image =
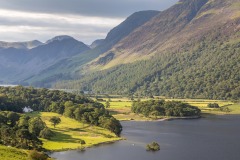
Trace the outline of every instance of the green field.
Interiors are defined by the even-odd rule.
[[[126,98],[121,99],[117,98],[115,99],[111,99],[110,104],[110,108],[107,108],[108,111],[117,119],[122,121],[127,120],[133,120],[140,121],[151,120],[151,119],[132,113],[131,110],[132,101],[131,101]],[[99,102],[102,103],[104,105],[106,105],[106,102]],[[106,100],[105,98],[104,100]]]
[[[42,120],[46,123],[47,126],[53,130],[56,134],[51,140],[41,139],[43,142],[43,148],[54,151],[59,150],[76,149],[80,147],[88,147],[96,145],[102,143],[112,142],[113,141],[120,140],[121,138],[114,136],[116,135],[107,130],[102,128],[81,123],[73,119],[69,118],[66,117],[56,113],[45,112],[41,112],[39,113],[34,113],[29,115],[32,116],[41,116]],[[61,123],[54,128],[49,121],[49,119],[54,116],[62,118],[61,119]],[[81,146],[81,145],[78,140],[83,140],[87,143],[86,144]]]
[[[11,147],[4,146],[0,145],[0,159],[3,160],[27,160],[28,156],[28,155],[27,151],[24,150]]]
[[[181,101],[197,107],[202,110],[203,115],[214,115],[233,114],[240,114],[240,104],[238,103],[234,103],[230,101],[218,100],[195,99],[194,99],[164,99],[167,101]],[[132,101],[125,97],[122,98],[118,97],[116,98],[111,98],[110,101],[110,108],[108,108],[108,109],[113,116],[119,120],[133,120],[140,121],[153,120],[140,115],[137,115],[131,112],[131,109]],[[215,109],[209,108],[206,106],[210,103],[215,103],[219,104],[220,107],[224,106],[228,106],[230,110],[230,112],[226,113],[219,110],[220,109]],[[108,98],[103,98],[104,101],[98,101],[101,103],[105,105]],[[144,98],[140,100],[143,101],[150,100],[150,98]],[[163,98],[161,97],[155,97],[156,101],[159,98]]]

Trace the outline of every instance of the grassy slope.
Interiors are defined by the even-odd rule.
[[[75,149],[82,146],[78,142],[80,139],[85,140],[86,144],[82,145],[84,147],[88,147],[99,144],[100,143],[104,143],[113,141],[120,140],[120,138],[115,136],[114,134],[107,130],[99,127],[94,126],[90,126],[86,124],[85,125],[77,121],[63,116],[55,113],[43,112],[39,113],[35,113],[31,115],[34,116],[41,116],[42,120],[46,123],[48,127],[52,129],[56,134],[51,140],[42,139],[43,141],[43,147],[49,150],[62,150],[71,149]],[[61,123],[54,128],[50,123],[49,120],[51,116],[56,116],[61,118]],[[113,138],[108,138],[108,137],[112,137]]]
[[[28,155],[27,152],[21,149],[18,149],[10,147],[0,145],[0,159],[3,160],[27,160]]]

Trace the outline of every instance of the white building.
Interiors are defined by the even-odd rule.
[[[34,110],[32,109],[28,106],[29,107],[24,107],[23,110],[24,113],[32,112]]]

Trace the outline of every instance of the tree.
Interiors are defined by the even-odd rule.
[[[206,106],[209,108],[220,108],[218,104],[216,103],[210,103]]]
[[[28,120],[31,118],[28,116],[24,116],[20,117],[20,118],[18,122],[18,127],[27,129],[29,124],[28,125]]]
[[[220,111],[228,113],[232,111],[226,106],[224,106],[220,108]]]
[[[29,120],[29,129],[30,133],[32,133],[36,135],[36,136],[40,136],[39,135],[42,129],[43,130],[46,126],[46,124],[40,119],[42,118],[36,117],[32,118]]]
[[[20,141],[18,145],[22,147],[21,148],[29,149],[29,144],[28,144],[32,137],[29,131],[27,130],[29,129],[21,129],[16,132],[16,136],[20,139]]]
[[[19,114],[18,114],[14,112],[9,112],[7,115],[8,121],[9,121],[11,126],[14,126],[16,124],[20,117]]]
[[[110,102],[108,101],[106,101],[106,108],[110,108]]]
[[[73,107],[66,107],[68,108],[65,107],[64,115],[67,117],[74,118],[75,114],[74,116],[75,107],[71,106]]]
[[[51,122],[55,129],[55,126],[59,124],[61,121],[62,120],[58,117],[54,116],[55,117],[51,117],[49,121]]]
[[[119,121],[116,119],[112,117],[111,118],[109,117],[105,117],[101,116],[99,119],[100,126],[102,126],[102,127],[107,129],[114,133],[118,136],[119,136],[122,130],[122,127]]]
[[[43,129],[40,133],[39,137],[46,139],[51,139],[51,136],[52,138],[55,134],[53,131],[46,127],[46,128]]]
[[[82,145],[81,146],[87,143],[83,140],[81,138],[78,142]]]

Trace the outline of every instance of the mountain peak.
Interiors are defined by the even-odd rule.
[[[75,39],[73,37],[66,35],[59,35],[61,36],[57,36],[51,39],[46,42],[47,44],[52,42],[55,41],[60,41],[68,39]]]

